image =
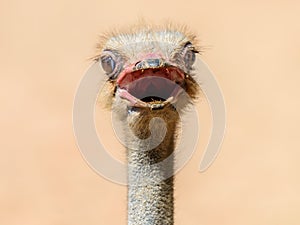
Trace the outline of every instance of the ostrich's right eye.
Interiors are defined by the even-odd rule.
[[[114,59],[113,60],[112,56],[106,55],[107,56],[103,56],[100,58],[101,64],[101,65],[103,69],[106,73],[109,77],[113,76],[113,71],[114,71],[116,67],[116,63]]]

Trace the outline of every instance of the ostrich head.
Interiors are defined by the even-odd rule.
[[[177,121],[179,121],[179,112],[195,98],[199,91],[199,86],[193,78],[193,65],[196,59],[195,54],[199,52],[195,44],[195,37],[189,34],[183,29],[173,28],[169,26],[161,28],[149,27],[135,28],[131,31],[110,34],[104,37],[99,45],[99,52],[95,58],[100,64],[107,77],[106,91],[102,92],[100,100],[112,107],[113,111],[117,113],[126,126],[125,130],[127,141],[128,181],[128,224],[142,224],[153,225],[164,224],[169,225],[173,224],[173,172],[173,157],[176,135]],[[163,135],[162,123],[156,123],[154,128],[150,125],[151,119],[159,117],[165,122],[166,131]],[[163,140],[153,148],[148,148],[162,136],[165,136]],[[164,164],[159,164],[170,155],[171,160]]]
[[[109,105],[114,104],[119,112],[127,117],[132,114],[136,115],[152,115],[173,113],[174,109],[179,110],[189,103],[191,99],[195,99],[198,93],[198,86],[192,76],[193,64],[195,60],[195,56],[199,51],[195,45],[196,41],[195,36],[188,34],[185,29],[173,28],[169,26],[163,28],[151,27],[135,28],[129,32],[113,33],[103,37],[101,42],[98,47],[99,51],[95,59],[99,61],[108,79],[108,91],[105,100]]]

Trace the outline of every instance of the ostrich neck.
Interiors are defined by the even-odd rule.
[[[129,126],[138,138],[142,138],[138,142],[129,135],[127,140],[131,143],[134,139],[134,145],[138,147],[132,149],[127,147],[128,173],[128,225],[174,225],[174,208],[173,185],[173,176],[166,179],[163,178],[167,171],[173,170],[173,158],[169,164],[157,164],[168,157],[172,157],[171,153],[174,151],[175,139],[175,131],[176,129],[178,116],[176,112],[172,110],[172,111],[163,112],[156,115],[140,115],[130,121]],[[149,146],[149,143],[143,141],[146,137],[150,135],[149,126],[149,121],[155,116],[162,118],[166,123],[167,132],[164,139],[158,146],[151,150],[148,150]],[[158,127],[155,131],[156,135],[152,134],[151,135],[154,139],[158,137],[162,131]]]

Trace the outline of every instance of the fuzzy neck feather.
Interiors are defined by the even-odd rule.
[[[133,149],[127,148],[128,167],[128,225],[174,225],[174,219],[173,177],[164,180],[163,178],[166,171],[173,170],[173,161],[166,166],[163,166],[157,163],[166,158],[174,151],[175,139],[175,134],[178,118],[178,113],[174,110],[172,108],[156,111],[145,111],[133,114],[128,116],[127,121],[135,136],[140,138],[138,144],[135,138],[129,136],[127,140],[129,142],[135,141],[134,145],[139,147]],[[167,130],[163,140],[156,148],[146,151],[150,144],[142,141],[150,136],[149,124],[150,120],[155,117],[159,117],[165,121]],[[152,134],[149,138],[157,139],[159,134],[164,132],[162,130],[159,126],[153,130],[155,130],[156,135]],[[133,146],[130,142],[128,146]],[[152,164],[151,168],[148,166]]]

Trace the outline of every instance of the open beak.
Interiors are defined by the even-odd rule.
[[[146,107],[153,109],[159,109],[164,108],[164,105],[176,103],[177,98],[183,90],[185,79],[184,72],[179,68],[168,63],[162,59],[151,59],[153,58],[140,61],[123,70],[123,71],[119,76],[117,80],[117,94],[123,99],[128,101],[129,106],[145,108]]]

